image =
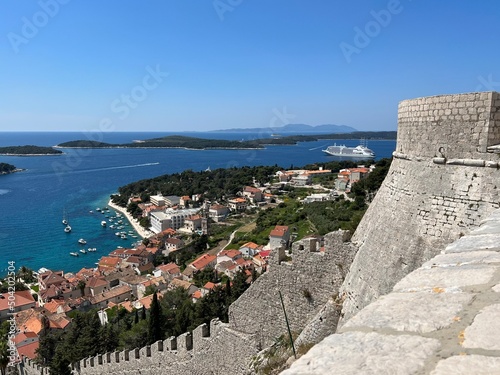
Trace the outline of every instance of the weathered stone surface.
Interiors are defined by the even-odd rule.
[[[445,248],[445,253],[451,253],[469,251],[473,250],[477,251],[479,250],[496,249],[500,250],[500,233],[494,234],[488,234],[476,235],[464,237]]]
[[[376,329],[392,329],[400,331],[424,333],[438,330],[448,326],[452,323],[465,304],[471,301],[473,295],[464,293],[441,293],[439,289],[437,293],[422,292],[410,293],[392,293],[382,297],[368,306],[352,318],[345,324],[340,332],[347,329],[365,327]]]
[[[500,358],[496,357],[490,357],[478,355],[465,355],[463,356],[454,356],[440,361],[430,375],[451,375],[449,374],[458,375],[482,375],[480,374],[489,375],[500,374]]]
[[[467,348],[480,348],[490,350],[500,350],[500,304],[496,304],[485,307],[474,319],[474,321],[471,326],[467,327],[464,335],[465,339],[463,346]]]
[[[439,340],[407,335],[383,335],[376,333],[347,332],[347,333],[331,335],[314,347],[305,355],[293,364],[289,370],[285,370],[282,374],[286,375],[297,374],[329,374],[333,373],[346,375],[377,374],[383,375],[390,374],[415,374],[422,369],[427,358],[433,354],[440,346]]]
[[[438,255],[431,260],[423,264],[421,268],[426,269],[437,267],[442,267],[459,266],[469,264],[487,264],[500,262],[500,252],[490,251],[474,251],[470,252],[452,253],[442,254]],[[500,233],[500,226],[499,231]]]
[[[450,267],[423,269],[419,269],[407,276],[395,285],[394,291],[418,291],[431,290],[435,288],[457,288],[480,284],[484,284],[490,281],[496,271],[496,267],[488,265],[476,264],[470,264],[457,267]]]

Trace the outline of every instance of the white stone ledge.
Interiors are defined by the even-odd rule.
[[[439,348],[440,344],[438,340],[411,335],[386,335],[375,333],[348,332],[341,334],[331,335],[315,346],[311,350],[292,365],[290,369],[281,373],[286,375],[325,374],[360,375],[414,374],[418,373],[423,369],[426,359],[433,355]]]
[[[485,307],[475,318],[472,325],[465,329],[463,346],[466,348],[479,348],[489,350],[500,350],[500,304],[496,304]],[[500,374],[500,366],[498,370]]]
[[[491,357],[479,355],[463,355],[459,356],[455,356],[439,361],[435,369],[431,373],[431,375],[462,375],[487,374],[492,375],[500,373],[500,358],[496,357]]]
[[[463,237],[451,244],[446,247],[443,253],[452,253],[468,251],[489,250],[500,250],[500,234],[497,233],[493,234],[488,234],[470,235]]]
[[[395,285],[393,291],[398,292],[421,291],[430,291],[439,288],[460,288],[474,285],[485,284],[491,280],[497,268],[493,266],[480,264],[469,264],[467,265],[452,267],[439,267],[427,269],[418,269],[405,277]]]
[[[441,293],[439,289],[438,293],[419,292],[413,293],[392,293],[382,297],[366,307],[353,317],[343,326],[342,330],[366,327],[374,329],[391,329],[402,332],[429,333],[447,327],[454,322],[457,315],[463,308],[467,304],[471,301],[474,295],[467,293]]]

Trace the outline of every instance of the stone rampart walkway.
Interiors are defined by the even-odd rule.
[[[384,374],[423,374],[442,375],[461,374],[465,375],[500,374],[500,211],[496,211],[475,230],[451,244],[439,255],[429,261],[396,284],[392,293],[381,297],[352,318],[335,334],[328,337],[314,347],[282,374],[290,375],[321,374]]]

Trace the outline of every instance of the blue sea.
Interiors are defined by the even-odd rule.
[[[232,167],[267,165],[278,165],[284,168],[297,167],[312,163],[336,160],[320,151],[335,142],[353,146],[359,145],[359,140],[334,141],[303,142],[293,146],[269,146],[262,150],[212,150],[158,149],[63,149],[64,155],[56,156],[0,156],[0,162],[12,164],[27,171],[0,176],[0,274],[4,273],[10,261],[15,261],[18,268],[23,265],[36,270],[42,267],[74,273],[83,267],[94,267],[99,258],[120,246],[127,247],[141,238],[122,240],[114,234],[116,230],[100,227],[105,215],[95,211],[97,207],[105,207],[111,194],[116,193],[118,187],[136,181],[190,169],[194,171]],[[123,143],[175,134],[217,139],[242,140],[262,138],[258,133],[153,133],[123,132],[92,134],[59,132],[0,132],[0,146],[30,145],[51,146],[67,141],[82,139],[92,139],[112,143]],[[376,154],[378,159],[391,156],[395,148],[396,141],[371,141],[368,145]],[[98,251],[74,257],[68,253],[95,247]],[[72,233],[65,233],[62,220],[65,214],[72,228]],[[77,243],[83,237],[88,243],[84,246]],[[133,229],[129,224],[123,230],[128,231]]]

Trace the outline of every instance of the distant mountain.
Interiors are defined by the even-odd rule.
[[[352,127],[344,125],[339,125],[329,124],[313,126],[305,124],[288,124],[281,127],[250,128],[235,128],[220,130],[215,130],[211,132],[243,133],[247,133],[251,132],[275,134],[300,133],[300,134],[305,133],[318,134],[347,133],[356,132],[357,130]]]

